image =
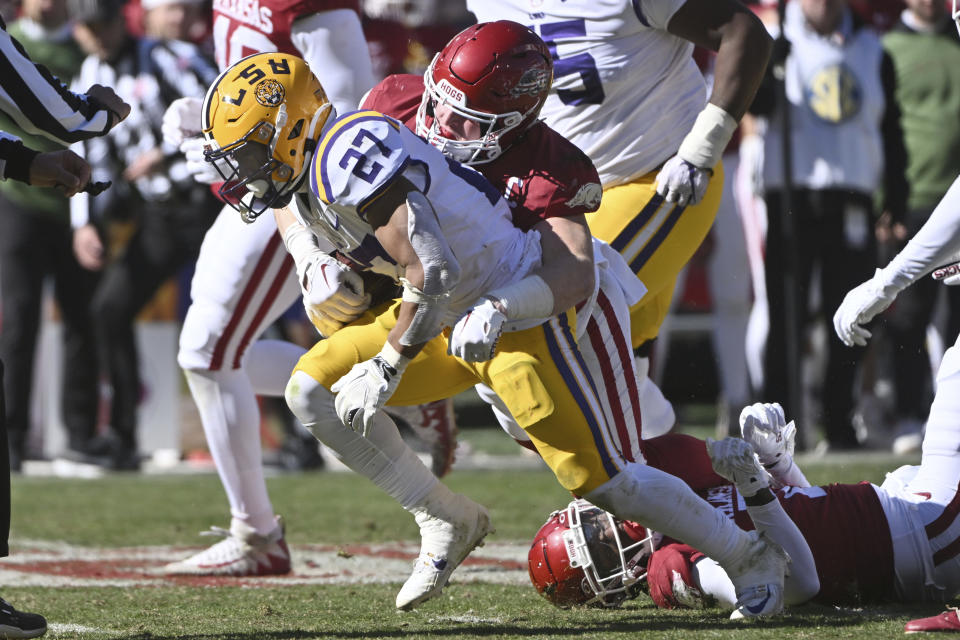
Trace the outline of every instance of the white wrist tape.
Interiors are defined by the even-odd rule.
[[[538,275],[532,275],[512,284],[490,292],[490,295],[498,299],[508,320],[513,321],[535,318],[546,318],[553,315],[554,295],[548,284]]]
[[[410,358],[405,357],[396,350],[392,346],[389,342],[385,342],[384,345],[379,354],[388,364],[396,369],[398,373],[402,372],[410,361]]]
[[[296,222],[287,227],[283,234],[283,241],[286,248],[292,257],[297,267],[298,274],[301,275],[302,265],[312,254],[319,250],[314,234],[305,226],[298,222]]]
[[[737,121],[723,109],[709,102],[698,116],[691,130],[684,139],[679,148],[677,154],[680,158],[701,169],[711,169],[717,164],[738,125]]]

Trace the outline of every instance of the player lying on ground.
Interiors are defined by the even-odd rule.
[[[308,285],[336,296],[340,288],[363,294],[364,275],[379,274],[402,286],[402,301],[385,300],[317,344],[299,362],[286,389],[287,401],[300,420],[355,470],[371,479],[417,517],[423,540],[414,572],[397,597],[397,607],[407,609],[439,594],[453,570],[491,529],[484,508],[442,486],[403,442],[383,408],[386,403],[412,404],[444,398],[484,381],[500,395],[564,486],[615,512],[708,548],[732,573],[743,615],[766,615],[780,610],[785,556],[777,546],[734,526],[675,478],[619,454],[616,425],[610,424],[601,408],[602,383],[592,378],[583,347],[575,339],[577,315],[566,291],[552,289],[541,274],[562,249],[536,231],[524,232],[512,225],[509,206],[479,174],[451,160],[395,120],[373,111],[352,112],[334,119],[322,89],[301,59],[279,53],[248,57],[222,74],[205,99],[204,132],[211,144],[210,161],[226,167],[227,190],[247,218],[286,202],[293,206],[278,213],[278,226]],[[610,301],[611,318],[626,318],[628,284]],[[591,247],[590,283],[598,282]],[[280,139],[291,154],[275,154]]]
[[[787,550],[792,559],[785,585],[785,603],[798,604],[809,600],[829,605],[861,605],[882,602],[947,601],[960,593],[960,452],[960,433],[944,434],[947,416],[960,425],[960,406],[955,388],[949,401],[939,392],[932,408],[923,462],[918,466],[904,466],[888,474],[884,484],[835,484],[811,487],[792,459],[794,423],[786,424],[779,405],[751,405],[740,414],[743,438],[704,442],[689,436],[671,434],[645,442],[643,450],[649,463],[684,478],[705,499],[744,528],[764,531]],[[530,553],[530,573],[535,586],[554,604],[565,606],[584,603],[612,606],[639,593],[644,583],[656,605],[666,608],[733,605],[729,579],[708,556],[689,546],[639,528],[610,517],[591,505],[574,502],[566,510],[553,514],[535,540]],[[960,380],[960,355],[953,347],[943,362],[938,380],[943,390]],[[571,541],[568,554],[561,542]]]

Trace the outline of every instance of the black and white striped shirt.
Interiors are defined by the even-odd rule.
[[[119,54],[108,62],[91,55],[83,63],[73,83],[74,88],[98,84],[111,87],[132,108],[129,116],[102,137],[92,138],[73,148],[91,164],[94,181],[112,181],[114,187],[95,199],[90,199],[81,194],[71,199],[71,216],[74,226],[109,216],[116,206],[123,207],[139,198],[148,201],[163,201],[176,197],[177,193],[197,188],[197,184],[183,166],[182,156],[177,149],[164,147],[161,125],[165,109],[176,99],[189,96],[202,98],[219,73],[215,64],[201,53],[197,46],[183,42],[131,38]],[[122,172],[144,153],[161,147],[168,157],[167,171],[152,173],[129,183],[122,178]]]
[[[110,127],[110,112],[97,101],[71,91],[45,68],[32,62],[18,42],[7,33],[5,24],[0,18],[0,109],[7,114],[25,131],[45,136],[66,145],[101,135]]]

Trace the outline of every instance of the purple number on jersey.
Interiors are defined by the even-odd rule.
[[[539,28],[539,33],[548,46],[554,60],[554,72],[555,78],[579,73],[584,90],[560,89],[556,90],[558,98],[566,105],[601,104],[605,97],[599,73],[594,59],[588,52],[563,58],[558,55],[556,40],[571,37],[584,37],[586,33],[585,19],[580,19],[537,25],[532,28]]]

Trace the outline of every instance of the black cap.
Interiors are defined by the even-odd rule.
[[[90,22],[109,22],[121,15],[125,0],[67,0],[67,6],[69,17],[72,21],[89,23]]]

